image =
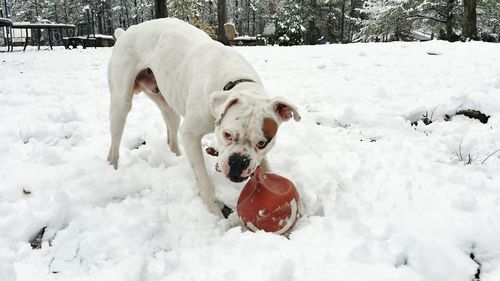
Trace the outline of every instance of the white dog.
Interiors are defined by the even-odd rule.
[[[130,27],[127,31],[120,29],[115,30],[116,41],[108,66],[108,82],[111,95],[110,116],[111,145],[107,160],[117,169],[119,154],[119,149],[126,118],[131,108],[133,95],[142,91],[154,101],[160,109],[167,127],[169,147],[173,153],[180,154],[177,137],[181,116],[185,117],[180,130],[185,152],[193,170],[200,195],[212,213],[220,216],[221,212],[215,198],[213,184],[206,170],[200,141],[204,135],[215,131],[220,147],[218,165],[226,177],[234,182],[241,182],[248,178],[259,165],[265,171],[270,169],[264,156],[274,145],[279,124],[293,117],[297,121],[301,119],[296,107],[280,98],[271,99],[267,96],[259,76],[246,60],[231,47],[227,47],[213,40],[204,32],[180,20],[170,18],[154,20]]]

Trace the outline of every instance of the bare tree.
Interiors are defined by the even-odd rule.
[[[341,27],[340,36],[340,42],[343,43],[344,41],[344,33],[345,13],[346,0],[342,0],[341,13],[341,24],[340,22]]]
[[[168,17],[168,13],[166,4],[166,0],[155,0],[155,18],[163,18]]]
[[[445,21],[446,33],[446,37],[448,41],[454,41],[458,40],[455,35],[453,31],[453,27],[454,15],[453,11],[456,4],[455,5],[455,0],[447,0],[447,3],[445,9]]]
[[[225,35],[224,25],[227,21],[227,19],[226,0],[217,0],[217,9],[218,29],[218,41],[224,44],[225,45],[229,45],[229,41],[227,38],[226,33]]]
[[[464,0],[464,18],[463,25],[462,36],[466,38],[476,39],[477,37],[477,15],[476,11],[477,5],[477,0]]]

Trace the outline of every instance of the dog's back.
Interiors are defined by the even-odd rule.
[[[211,43],[215,42],[206,33],[189,24],[174,18],[163,18],[145,22],[137,25],[132,26],[125,31],[119,27],[115,31],[115,35],[117,41],[112,52],[128,52],[133,51],[143,53],[151,53],[154,49],[169,48],[177,48],[187,51],[186,46],[196,46],[202,44]],[[164,45],[169,43],[169,47]]]
[[[149,67],[158,76],[166,77],[165,73],[158,73],[164,68],[165,64],[169,65],[169,71],[174,71],[178,72],[176,76],[186,76],[188,73],[182,73],[181,66],[189,65],[192,61],[193,57],[197,57],[202,53],[216,45],[223,45],[213,40],[204,32],[189,24],[174,18],[163,18],[149,21],[129,27],[126,31],[120,28],[116,29],[115,34],[117,40],[114,46],[108,68],[108,78],[116,74],[121,77],[120,81],[132,80],[138,72]],[[165,81],[165,83],[174,86],[173,81]],[[111,85],[114,82],[109,81]]]
[[[227,47],[211,38],[203,31],[189,24],[175,18],[166,18],[145,22],[131,27],[124,32],[120,29],[116,29],[117,41],[112,52],[108,67],[108,75],[110,90],[113,92],[118,83],[126,81],[131,85],[139,72],[148,68],[153,72],[160,91],[171,107],[183,116],[189,96],[193,94],[193,99],[204,99],[204,102],[208,102],[208,95],[215,91],[221,90],[228,81],[237,80],[243,72],[248,79],[261,83],[259,77],[247,61],[233,48]]]

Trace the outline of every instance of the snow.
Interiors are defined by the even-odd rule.
[[[197,194],[192,173],[184,156],[177,157],[168,151],[164,125],[158,110],[144,95],[136,96],[125,130],[119,169],[114,171],[105,161],[109,143],[106,65],[111,49],[49,50],[0,53],[0,159],[0,280],[331,280],[472,280],[479,266],[470,256],[481,264],[480,279],[488,281],[500,280],[500,153],[487,157],[500,147],[500,70],[499,45],[475,42],[456,43],[431,41],[423,43],[386,43],[284,47],[243,47],[237,49],[253,64],[264,80],[270,95],[284,96],[299,106],[303,119],[298,123],[291,121],[281,126],[276,145],[268,156],[275,172],[292,180],[296,185],[303,201],[305,213],[288,239],[264,232],[253,233],[242,229],[234,215],[230,221],[219,220],[209,213]],[[234,208],[241,185],[228,182],[213,170],[215,159],[207,155],[206,160],[217,188],[217,198]],[[462,116],[455,116],[448,123],[442,118],[461,109],[475,109],[491,116],[487,124]],[[41,249],[32,249],[29,242],[46,225]],[[427,126],[420,120],[425,113],[434,122]],[[206,136],[204,144],[215,144],[214,136]]]

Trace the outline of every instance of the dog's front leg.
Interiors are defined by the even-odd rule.
[[[194,173],[199,193],[201,197],[207,206],[210,212],[222,218],[223,218],[221,210],[217,204],[213,184],[207,172],[202,153],[201,140],[203,134],[195,133],[192,126],[190,126],[190,122],[186,119],[183,124],[181,130],[181,135],[184,145],[185,152]]]

